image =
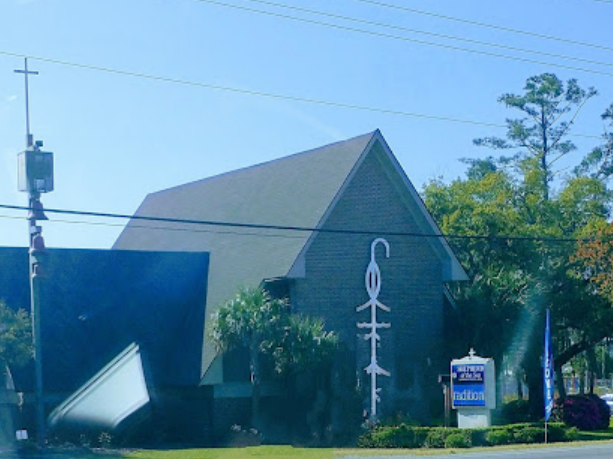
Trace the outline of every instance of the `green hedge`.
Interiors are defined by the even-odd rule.
[[[358,440],[358,446],[364,448],[463,448],[474,446],[492,446],[509,444],[532,443],[544,443],[544,427],[542,423],[523,423],[477,429],[467,429],[432,427],[418,427],[401,424],[397,426],[377,426],[360,436]],[[567,429],[563,423],[549,423],[548,428],[548,442],[555,442],[570,441],[576,437],[576,429]]]

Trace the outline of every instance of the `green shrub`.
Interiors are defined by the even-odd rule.
[[[428,434],[432,428],[428,427],[412,427],[414,435],[414,442],[416,446],[413,446],[417,448],[422,447],[423,447],[425,443],[426,438]]]
[[[513,439],[513,434],[506,429],[498,429],[494,430],[490,430],[485,434],[485,438],[488,444],[494,446],[510,444]]]
[[[578,429],[576,427],[572,427],[565,430],[565,440],[568,441],[576,441],[579,435]]]
[[[451,433],[445,440],[445,448],[467,448],[471,446],[470,442],[464,434],[458,433]]]
[[[505,423],[511,424],[524,423],[537,420],[531,411],[531,408],[528,400],[518,399],[509,402],[503,405],[501,412],[502,418]]]
[[[445,430],[440,428],[435,429],[431,429],[429,433],[426,436],[424,443],[424,447],[429,448],[445,448]]]
[[[365,448],[417,448],[422,446],[424,439],[427,434],[424,430],[426,428],[415,428],[403,424],[395,427],[389,426],[377,426],[359,437],[357,446]]]
[[[364,448],[418,448],[423,447],[430,448],[484,446],[520,443],[540,443],[544,441],[544,428],[542,423],[523,423],[504,426],[476,429],[471,429],[414,427],[403,424],[396,426],[377,426],[362,435],[358,440],[358,446]],[[549,423],[548,428],[548,440],[552,442],[568,441],[577,438],[577,429],[568,429],[561,423]],[[456,436],[461,436],[463,440],[457,440]],[[454,445],[449,447],[451,441]]]
[[[404,448],[415,448],[420,446],[419,441],[417,438],[415,428],[412,427],[402,423],[399,427],[387,427],[386,430],[390,432],[389,438],[394,443],[388,447]]]
[[[560,442],[569,441],[568,434],[569,429],[566,429],[563,423],[553,423],[548,425],[548,442]]]
[[[544,428],[538,427],[532,427],[528,426],[515,431],[514,436],[515,443],[524,443],[529,444],[536,443],[540,443],[544,442]]]
[[[471,433],[470,437],[471,445],[474,446],[488,446],[488,443],[486,439],[486,434],[493,428],[476,428],[470,429],[470,433]]]
[[[358,442],[359,446],[363,447],[374,448],[387,448],[396,446],[394,440],[394,431],[390,429],[384,428],[376,428],[361,437]],[[360,439],[363,443],[360,443]]]

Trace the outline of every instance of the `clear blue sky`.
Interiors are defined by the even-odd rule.
[[[396,10],[352,0],[277,0],[288,5],[408,28],[609,63],[605,66],[509,51],[328,18],[244,0],[219,0],[225,3],[404,37],[610,73],[605,75],[486,56],[258,14],[195,0],[0,0],[0,203],[26,205],[26,195],[16,190],[16,154],[24,148],[24,79],[12,71],[23,66],[23,59],[9,53],[248,90],[438,116],[496,123],[513,114],[495,102],[500,93],[520,91],[527,76],[551,71],[563,79],[577,78],[582,86],[595,86],[601,93],[584,110],[573,132],[600,135],[604,127],[598,115],[613,101],[613,52],[524,36]],[[471,146],[475,137],[505,132],[492,128],[317,105],[119,75],[32,59],[29,66],[41,74],[31,79],[31,125],[35,138],[44,140],[45,148],[55,153],[56,191],[43,197],[46,207],[132,214],[148,193],[380,129],[417,189],[438,175],[450,181],[464,173],[458,158],[484,156],[491,152]],[[520,0],[503,2],[490,0],[380,0],[411,8],[612,47],[613,0]],[[49,247],[111,247],[121,228],[50,221],[44,224],[45,241]],[[0,210],[0,247],[28,244],[24,212]],[[582,149],[566,162],[569,166],[597,141],[577,139]],[[124,224],[120,221],[50,216],[54,219]]]

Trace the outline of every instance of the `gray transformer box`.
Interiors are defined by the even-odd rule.
[[[45,193],[53,191],[54,187],[53,176],[53,153],[40,151],[40,150],[29,149],[18,154],[18,185],[19,191],[26,192],[30,192]]]

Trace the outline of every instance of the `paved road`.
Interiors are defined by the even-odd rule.
[[[501,451],[469,452],[430,456],[433,459],[577,459],[613,459],[613,443],[601,444],[596,445],[568,446],[561,446],[546,448],[527,449],[508,451]],[[406,455],[395,455],[351,456],[347,456],[342,459],[384,459],[423,458],[428,456],[419,456],[408,454]]]

